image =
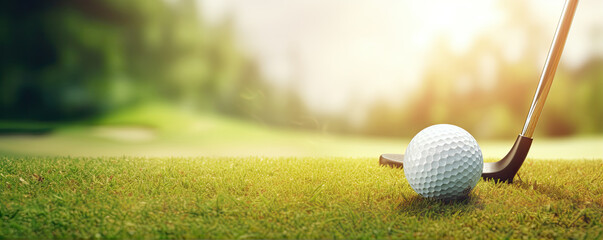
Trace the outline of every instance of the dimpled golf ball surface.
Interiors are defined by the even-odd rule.
[[[453,125],[443,124],[429,126],[417,134],[411,141],[405,153],[404,160],[404,173],[413,190],[425,197],[440,199],[454,199],[466,197],[473,188],[475,187],[481,176],[483,167],[483,158],[481,150],[476,141],[468,132],[461,128]]]

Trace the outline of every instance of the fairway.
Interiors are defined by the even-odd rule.
[[[522,168],[514,184],[498,184],[480,181],[468,199],[454,202],[445,202],[421,198],[409,187],[402,170],[378,166],[375,158],[267,158],[257,157],[223,158],[202,157],[196,158],[141,158],[119,157],[103,158],[71,157],[5,157],[0,158],[0,238],[232,238],[343,238],[347,239],[368,238],[446,239],[459,238],[558,238],[599,239],[603,237],[603,160],[552,161],[528,159]]]
[[[93,157],[120,156],[151,157],[195,157],[199,156],[220,157],[238,157],[259,156],[282,157],[315,157],[376,158],[383,153],[403,153],[411,138],[389,138],[334,134],[325,129],[314,131],[308,131],[276,127],[210,113],[195,113],[161,104],[146,104],[115,113],[95,121],[68,125],[49,126],[45,125],[0,122],[0,126],[9,126],[21,131],[9,134],[0,132],[0,154],[9,155],[50,157],[61,156]],[[558,160],[591,159],[603,159],[603,135],[586,135],[563,138],[536,138],[527,158]],[[505,139],[477,139],[485,158],[502,158],[510,149],[516,136]],[[48,128],[48,133],[33,134],[30,132]]]

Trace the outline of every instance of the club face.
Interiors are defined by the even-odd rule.
[[[402,154],[383,154],[380,156],[379,163],[380,165],[389,166],[393,168],[403,168],[403,163],[404,155]]]
[[[513,146],[507,155],[499,161],[496,162],[484,163],[482,178],[486,180],[492,180],[502,182],[512,183],[515,175],[516,175],[526,158],[531,145],[533,139],[519,135],[515,142]]]

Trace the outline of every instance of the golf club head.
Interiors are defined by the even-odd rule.
[[[500,182],[512,183],[515,176],[524,162],[532,142],[532,138],[530,138],[519,135],[509,153],[502,159],[496,162],[490,162],[484,163],[483,167],[482,178],[485,180],[492,180]],[[382,154],[379,160],[379,164],[385,166],[389,166],[393,168],[403,168],[403,164],[404,154]]]
[[[403,163],[404,155],[402,154],[383,154],[380,156],[379,163],[380,165],[391,166],[389,167],[396,168],[403,168]]]
[[[527,155],[531,145],[533,139],[519,135],[516,140],[513,146],[509,152],[505,157],[500,160],[496,162],[492,162],[484,163],[483,167],[482,178],[485,180],[495,180],[493,181],[512,183],[514,177],[517,173],[522,165]]]

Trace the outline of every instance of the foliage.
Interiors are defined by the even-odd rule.
[[[189,0],[170,3],[161,0],[119,1],[89,1],[53,0],[28,2],[10,1],[3,3],[0,14],[3,25],[0,35],[3,52],[0,65],[2,74],[0,84],[0,119],[58,120],[82,119],[112,111],[136,102],[152,99],[165,99],[195,108],[232,108],[236,106],[241,86],[256,87],[259,75],[253,62],[238,49],[228,23],[214,27],[207,27],[201,20],[194,2]]]
[[[541,66],[539,45],[549,44],[550,33],[546,33],[520,0],[500,2],[508,15],[506,24],[494,30],[529,36],[528,46],[519,60],[509,60],[501,49],[501,40],[486,32],[465,52],[455,52],[443,38],[433,47],[419,87],[411,96],[402,96],[398,104],[381,100],[366,104],[349,103],[349,108],[337,112],[321,113],[308,108],[295,87],[281,88],[268,84],[255,60],[240,49],[232,18],[211,26],[205,23],[194,0],[165,1],[161,0],[136,0],[130,1],[108,0],[36,0],[32,1],[4,1],[0,6],[0,121],[74,121],[97,118],[148,101],[165,101],[194,110],[212,111],[266,124],[330,132],[409,137],[430,124],[441,123],[457,124],[479,137],[512,137],[519,132],[529,106]],[[560,68],[535,134],[551,136],[603,133],[603,77],[601,57],[593,57],[578,69]],[[357,113],[357,105],[367,106],[364,122],[355,119],[350,112]],[[290,79],[298,84],[302,79]]]
[[[500,63],[496,80],[491,87],[481,86],[474,80],[479,77],[479,68],[455,69],[440,68],[435,71],[428,71],[420,88],[406,104],[397,106],[381,102],[375,102],[367,117],[364,133],[391,136],[411,136],[425,127],[439,123],[449,123],[461,126],[477,136],[494,138],[513,137],[520,133],[537,85],[538,75],[528,70],[527,63]],[[580,69],[576,70],[560,69],[548,97],[538,124],[537,135],[554,136],[566,136],[576,134],[603,134],[603,99],[599,93],[603,92],[603,75],[600,71],[603,61],[597,59]],[[458,62],[480,62],[470,55],[444,55],[443,57]],[[462,90],[462,85],[470,87]],[[468,84],[463,81],[474,81]]]
[[[500,46],[505,46],[504,40],[492,37],[497,35],[487,31],[482,33],[467,51],[456,53],[445,38],[440,38],[429,55],[419,89],[410,97],[404,96],[407,101],[400,105],[394,105],[376,101],[371,105],[364,127],[356,131],[368,134],[392,136],[412,136],[422,129],[430,125],[440,123],[449,123],[461,126],[476,136],[490,138],[513,138],[520,133],[538,83],[539,76],[550,39],[551,33],[545,33],[541,24],[528,12],[524,1],[506,1],[502,4],[506,8],[507,21],[499,27],[489,31],[506,32],[529,37],[518,59],[509,58]],[[594,56],[579,68],[573,69],[565,67],[561,61],[535,133],[542,136],[565,136],[577,134],[603,134],[603,71],[603,56]]]

